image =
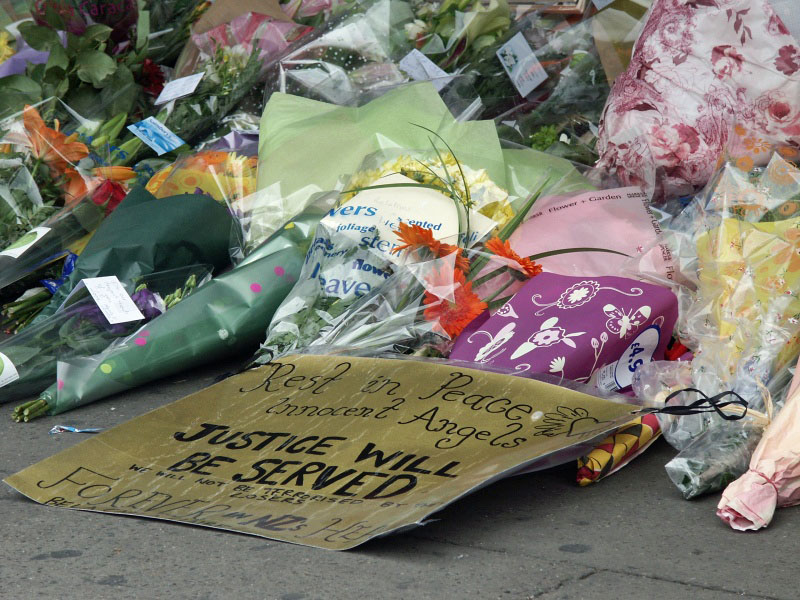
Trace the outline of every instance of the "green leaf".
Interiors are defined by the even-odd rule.
[[[10,91],[19,92],[32,95],[39,95],[41,92],[41,87],[36,81],[24,75],[12,75],[0,79],[0,88],[5,92]]]
[[[31,22],[26,22],[19,25],[18,30],[25,41],[34,49],[40,51],[45,51],[49,50],[53,47],[62,45],[56,31],[50,28],[36,25]]]
[[[82,81],[93,84],[95,87],[99,88],[113,75],[117,68],[116,62],[109,56],[102,52],[94,50],[86,50],[79,53],[76,59],[78,76]]]
[[[34,65],[29,63],[27,66],[27,72],[29,77],[35,81],[40,82],[44,77],[46,68],[44,64]]]
[[[101,42],[105,42],[110,36],[113,30],[111,27],[101,24],[94,24],[89,26],[81,36],[81,40],[88,40]]]
[[[71,87],[64,100],[67,105],[80,115],[93,117],[97,113],[98,101],[98,92],[93,86],[86,84],[82,84],[78,87]]]
[[[69,63],[69,59],[66,52],[60,44],[51,48],[49,57],[44,70],[48,71],[53,68],[60,68],[66,73]]]
[[[136,50],[139,51],[143,49],[147,44],[150,33],[150,13],[146,10],[140,10],[137,24],[136,39]]]
[[[132,73],[128,67],[120,64],[109,82],[100,93],[100,103],[103,108],[104,116],[109,117],[122,113],[131,113],[141,88],[136,84]]]

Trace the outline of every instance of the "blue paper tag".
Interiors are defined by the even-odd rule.
[[[140,139],[160,156],[169,152],[185,144],[185,142],[171,131],[154,117],[150,117],[137,123],[128,126],[128,130],[130,131]]]

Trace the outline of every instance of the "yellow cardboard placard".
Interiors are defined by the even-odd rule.
[[[300,355],[288,357],[234,377],[91,438],[4,480],[34,501],[53,506],[143,516],[238,531],[300,544],[338,550],[352,548],[372,538],[422,522],[428,515],[477,488],[569,446],[589,442],[630,419],[636,408],[534,380],[429,362],[333,356]]]

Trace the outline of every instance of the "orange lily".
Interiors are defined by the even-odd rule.
[[[57,120],[55,129],[47,128],[37,109],[27,104],[23,112],[23,124],[27,134],[33,156],[55,170],[64,173],[70,164],[75,164],[90,154],[87,148],[83,143],[77,141],[77,133],[67,136],[59,131],[59,124]]]

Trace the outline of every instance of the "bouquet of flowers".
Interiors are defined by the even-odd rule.
[[[214,200],[204,195],[186,195],[164,198],[155,198],[140,186],[129,193],[109,218],[104,219],[81,253],[74,270],[66,280],[55,292],[52,299],[33,322],[39,322],[55,313],[75,286],[84,278],[114,275],[122,281],[131,281],[151,273],[197,264],[210,264],[215,269],[221,270],[229,265],[229,246],[232,221],[227,209]],[[148,233],[145,239],[141,233],[141,223],[148,223]]]
[[[163,377],[242,353],[252,352],[263,336],[263,323],[269,320],[277,307],[296,281],[316,224],[333,206],[331,198],[313,203],[252,251],[234,268],[213,279],[179,304],[127,336],[118,338],[99,354],[76,356],[58,362],[57,381],[41,394],[31,418],[48,414],[58,414]]]
[[[189,144],[198,143],[215,128],[217,121],[233,110],[257,84],[262,78],[264,65],[281,53],[288,44],[307,34],[310,28],[290,23],[273,21],[260,15],[250,13],[237,18],[233,23],[222,25],[203,34],[195,34],[192,38],[196,53],[185,55],[178,67],[188,71],[203,72],[204,76],[192,94],[165,104],[155,117],[180,139]],[[146,155],[147,149],[139,138],[131,134],[111,154],[111,162],[116,165],[135,163]]]
[[[399,67],[397,62],[413,48],[404,34],[404,26],[413,22],[413,13],[409,4],[404,0],[373,0],[362,4],[356,4],[284,53],[268,70],[265,95],[267,102],[274,92],[288,93],[342,105],[353,105],[367,92],[380,88],[387,89],[409,80]]]
[[[57,361],[72,357],[96,354],[109,345],[115,338],[124,337],[172,307],[188,295],[210,275],[206,267],[196,266],[170,272],[154,273],[123,285],[143,316],[143,320],[111,324],[85,287],[78,289],[55,314],[0,344],[0,354],[5,365],[5,381],[0,383],[3,401],[13,401],[39,394],[54,381]],[[36,407],[27,403],[14,412],[16,420],[35,418]]]
[[[7,244],[17,240],[13,233],[22,234],[39,225],[62,206],[69,207],[108,181],[122,184],[136,176],[130,168],[120,168],[95,167],[88,147],[78,140],[78,133],[65,134],[58,119],[53,118],[53,127],[48,126],[35,106],[26,106],[22,113],[8,118],[0,122],[0,167],[9,178],[8,193],[2,195],[6,204],[12,207],[0,224],[9,235],[2,240]],[[56,104],[72,109],[56,100]],[[77,119],[86,120],[75,113]]]
[[[501,138],[586,164],[593,164],[597,157],[594,148],[601,111],[610,89],[595,43],[592,18],[570,27],[537,14],[532,14],[523,18],[493,45],[485,47],[477,58],[465,68],[477,78],[476,88],[485,107],[480,117],[496,119]],[[511,63],[503,63],[499,57],[510,52],[515,57]]]
[[[413,236],[417,222],[426,224],[426,231],[434,231],[438,244],[443,240],[455,241],[463,247],[471,247],[490,231],[506,223],[512,216],[507,193],[489,178],[486,171],[474,169],[460,163],[450,149],[439,149],[435,144],[433,156],[403,154],[389,159],[371,157],[345,188],[340,206],[320,222],[298,283],[273,317],[262,351],[275,356],[308,345],[317,338],[321,329],[330,324],[357,300],[390,278],[398,261],[394,252],[399,246],[394,234],[397,230]]]
[[[0,290],[36,271],[41,267],[65,257],[69,252],[78,253],[87,239],[124,198],[126,193],[122,187],[110,180],[71,206],[62,209],[26,233],[0,252]]]
[[[145,188],[157,198],[193,193],[203,193],[230,207],[237,201],[254,193],[257,179],[257,158],[242,156],[234,152],[203,150],[196,153],[184,156],[155,174]]]
[[[776,148],[766,169],[751,170],[754,162],[747,154],[737,155],[735,146],[710,184],[667,228],[655,254],[671,257],[673,280],[683,284],[676,287],[684,308],[677,327],[681,341],[694,350],[694,361],[666,368],[654,363],[643,371],[639,392],[658,407],[669,393],[688,384],[710,396],[731,390],[750,402],[750,417],[738,423],[711,421],[698,416],[684,418],[678,423],[660,416],[666,439],[681,451],[667,466],[668,475],[687,498],[719,490],[742,474],[768,420],[764,415],[771,411],[770,397],[780,398],[788,380],[787,367],[796,361],[800,346],[800,303],[795,292],[798,218],[793,216],[800,185],[800,171],[783,157],[797,151],[790,148]]]

